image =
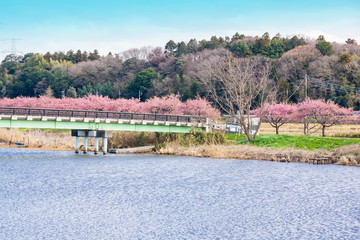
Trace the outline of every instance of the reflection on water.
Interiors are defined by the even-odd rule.
[[[315,165],[258,161],[248,161],[148,155],[94,156],[77,156],[70,152],[49,152],[6,149],[0,149],[0,239],[250,239],[360,239],[360,168],[328,165]]]

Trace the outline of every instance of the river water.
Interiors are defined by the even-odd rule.
[[[90,156],[76,155],[71,152],[50,152],[10,149],[0,149],[0,239],[360,239],[360,168],[329,165],[317,165],[261,161],[214,159],[150,155]]]

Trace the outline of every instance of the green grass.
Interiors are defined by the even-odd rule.
[[[40,129],[40,131],[45,132],[57,133],[62,132],[71,132],[71,130],[69,129],[51,129],[43,128],[45,129]],[[23,132],[27,132],[33,129],[31,128],[19,128],[19,131]]]
[[[239,136],[235,134],[229,134],[225,136],[234,144],[249,144],[261,147],[284,148],[291,148],[295,147],[296,149],[311,150],[324,149],[329,150],[341,147],[347,145],[356,144],[360,144],[360,139],[333,138],[324,137],[304,136],[277,135],[266,134],[257,136],[257,137],[252,143],[248,143],[245,136]]]

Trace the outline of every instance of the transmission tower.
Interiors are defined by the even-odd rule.
[[[0,40],[5,41],[10,41],[11,46],[10,49],[11,50],[5,50],[1,52],[4,53],[9,53],[15,55],[18,53],[22,53],[20,52],[18,52],[16,46],[18,40],[22,40],[18,38],[1,38]]]

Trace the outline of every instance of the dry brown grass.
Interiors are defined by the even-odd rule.
[[[13,146],[15,142],[23,143],[26,145],[23,147],[36,148],[46,149],[61,150],[70,150],[74,149],[75,140],[71,136],[70,132],[56,132],[56,133],[49,131],[43,131],[38,129],[24,130],[22,131],[18,129],[10,129],[0,128],[0,142],[2,142],[9,146]]]
[[[330,137],[335,136],[340,136],[342,135],[346,136],[346,134],[360,134],[360,125],[350,124],[348,125],[337,125],[327,128],[326,129],[326,136]],[[288,124],[285,124],[279,128],[279,134],[296,135],[303,135],[303,124],[301,123],[292,123]],[[275,128],[271,127],[272,126],[268,123],[262,123],[260,129],[260,133],[263,134],[275,134]],[[313,136],[321,136],[321,129],[315,133],[310,134]]]
[[[295,158],[305,159],[318,157],[319,156],[329,156],[332,154],[327,151],[310,151],[291,149],[276,149],[263,147],[259,147],[247,145],[207,145],[184,147],[174,142],[167,144],[164,148],[160,149],[160,153],[166,154],[183,155],[201,157],[223,158],[246,159],[262,160],[283,161],[291,161]]]
[[[247,145],[205,145],[185,147],[176,142],[172,142],[158,150],[158,153],[172,155],[180,155],[200,157],[222,158],[227,159],[237,159],[260,160],[264,160],[286,162],[293,162],[312,163],[314,159],[326,158],[330,163],[346,165],[359,165],[360,160],[354,157],[348,156],[339,161],[341,157],[333,152],[324,150],[310,151],[291,149],[277,149],[262,147],[258,147]]]
[[[113,136],[109,140],[109,146],[112,148],[126,148],[142,146],[148,145],[152,145],[156,144],[156,137],[155,133],[149,132],[144,132],[142,133],[138,132],[134,132],[116,131],[118,132],[113,132]]]
[[[26,146],[17,146],[15,147],[47,150],[74,150],[75,146],[75,138],[71,137],[71,133],[67,131],[63,132],[54,132],[50,130],[30,129],[31,130],[10,129],[0,128],[0,140],[3,144],[0,145],[0,147],[14,147],[14,142],[24,143]],[[109,139],[109,148],[125,148],[149,145],[154,145],[156,142],[156,138],[155,133],[126,132],[119,132],[113,132],[113,137]],[[88,151],[93,151],[95,142],[94,138],[88,138]],[[99,139],[99,145],[102,146],[102,139]],[[80,148],[83,143],[80,138]]]
[[[338,155],[339,156],[346,156],[351,155],[355,156],[360,157],[360,146],[359,144],[355,144],[353,145],[349,145],[338,148],[333,150],[334,154]]]
[[[353,157],[355,156],[350,156],[344,157],[346,156],[342,156],[338,159],[340,160],[334,164],[339,165],[343,165],[352,166],[356,166],[358,165],[358,161]]]

